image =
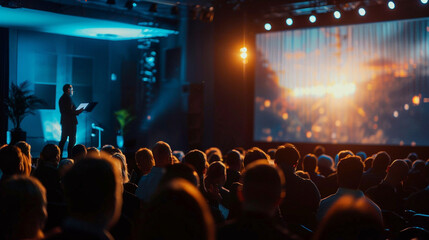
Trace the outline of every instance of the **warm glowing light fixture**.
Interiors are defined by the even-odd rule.
[[[416,97],[415,95],[412,99],[412,103],[415,105],[419,105],[420,103],[420,97],[416,95]]]

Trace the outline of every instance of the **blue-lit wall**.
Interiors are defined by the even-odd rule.
[[[10,29],[10,82],[19,83],[27,80],[31,82],[30,89],[35,90],[35,86],[54,86],[55,104],[50,103],[52,109],[45,109],[37,110],[35,115],[31,115],[25,118],[21,127],[27,134],[27,141],[32,145],[33,155],[37,156],[43,146],[49,142],[57,143],[60,139],[61,129],[58,101],[62,94],[62,86],[66,83],[74,83],[75,93],[74,101],[77,106],[80,101],[94,100],[99,103],[92,113],[82,113],[78,118],[77,143],[82,143],[88,146],[97,146],[97,141],[91,138],[91,123],[95,122],[102,125],[106,130],[102,135],[102,144],[109,143],[115,143],[115,138],[117,127],[113,112],[121,107],[120,97],[122,62],[136,57],[131,52],[136,49],[136,40],[116,42],[101,40],[96,40]],[[116,81],[111,80],[111,73],[115,73],[117,77]],[[9,121],[9,130],[14,127]],[[87,63],[91,66],[81,66]],[[79,80],[75,76],[80,76]]]

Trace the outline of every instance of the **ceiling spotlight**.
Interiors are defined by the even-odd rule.
[[[359,8],[358,12],[360,16],[365,16],[366,14],[366,10],[363,8]]]
[[[317,20],[315,15],[311,15],[309,18],[309,20],[311,23],[315,23],[316,21]]]
[[[388,4],[389,9],[393,10],[394,8],[395,10],[395,3],[393,1],[389,1]]]
[[[286,24],[289,26],[291,26],[293,23],[293,19],[291,18],[287,18],[286,20]]]
[[[130,10],[137,6],[137,3],[136,2],[132,0],[128,0],[127,2],[126,0],[125,7]]]
[[[428,0],[421,0],[421,3],[426,4],[428,3]]]
[[[266,23],[264,26],[265,30],[269,31],[273,28],[272,27],[270,23]]]
[[[341,17],[341,15],[340,10],[339,12],[338,10],[334,12],[334,16],[336,19],[340,19]]]
[[[157,11],[157,4],[156,3],[152,3],[149,9],[149,12],[156,13]]]

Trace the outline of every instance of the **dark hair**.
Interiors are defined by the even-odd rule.
[[[152,168],[155,164],[154,158],[151,150],[147,148],[140,148],[135,154],[135,159],[137,167],[141,170],[143,174],[146,174],[150,172]]]
[[[204,171],[206,168],[206,166],[207,162],[205,153],[199,150],[195,149],[190,151],[184,156],[183,162],[193,166],[201,179],[202,181]]]
[[[221,162],[217,161],[215,162],[214,162],[208,167],[205,179],[205,181],[207,188],[210,184],[214,184],[217,183],[218,180],[221,180],[223,183],[224,184],[226,180],[226,168],[224,164]]]
[[[374,158],[373,157],[369,157],[365,159],[364,162],[364,171],[366,171],[372,168],[372,166]]]
[[[167,165],[171,164],[171,160],[172,152],[170,147],[168,143],[162,141],[158,141],[154,146],[152,149],[152,151],[156,165],[162,164],[163,165]],[[170,162],[168,163],[163,163],[159,162],[167,158],[168,157],[170,158]]]
[[[40,154],[40,160],[44,162],[48,162],[56,164],[58,164],[60,160],[60,150],[58,146],[54,144],[49,144],[45,145]]]
[[[377,209],[366,201],[365,197],[355,198],[350,195],[341,198],[334,203],[320,224],[313,238],[315,240],[328,240],[351,239],[380,240],[384,240],[384,233],[383,220]]]
[[[117,213],[118,209],[114,208],[119,205],[119,211],[122,200],[121,196],[122,192],[119,169],[114,166],[111,160],[103,159],[87,158],[78,162],[68,171],[63,180],[64,193],[71,215],[76,214],[82,216],[86,216],[90,219],[97,218],[102,219],[106,225]]]
[[[363,172],[363,164],[361,161],[360,157],[352,156],[348,156],[344,158],[338,163],[337,174],[339,187],[342,187],[352,189],[356,189],[359,187]]]
[[[190,164],[183,163],[180,163],[176,164],[170,165],[165,168],[165,172],[160,181],[161,186],[162,185],[166,184],[174,179],[179,178],[185,179],[195,186],[197,187],[199,184],[199,179],[198,175],[195,170]]]
[[[389,165],[391,161],[391,159],[388,153],[384,151],[381,151],[377,153],[373,161],[372,167],[376,170],[385,172],[386,170]]]
[[[314,155],[318,157],[322,155],[323,154],[325,154],[325,148],[323,146],[319,145],[317,145],[314,149],[313,151]]]
[[[297,163],[301,157],[299,152],[297,149],[293,144],[288,143],[286,144],[278,147],[278,148],[275,155],[275,163],[280,166],[286,165],[289,166],[293,166],[297,164]]]
[[[64,87],[62,88],[64,93],[65,93],[69,90],[68,89],[72,87],[72,85],[70,84],[66,84],[62,86]]]
[[[264,161],[256,161],[249,165],[245,172],[243,176],[243,194],[245,203],[251,203],[258,206],[263,207],[269,207],[275,205],[283,196],[283,187],[285,180],[282,172],[278,169],[270,165]]]
[[[267,154],[262,150],[260,148],[254,147],[250,149],[249,149],[246,154],[244,158],[244,164],[245,168],[251,163],[258,160],[267,160],[267,164],[269,158]]]
[[[78,144],[74,146],[73,147],[71,153],[71,158],[75,160],[77,160],[74,158],[81,156],[83,159],[86,155],[87,153],[87,151],[86,147],[82,144]]]
[[[104,145],[101,149],[100,151],[105,153],[109,155],[112,155],[117,152],[116,151],[115,149],[117,149],[112,145]]]
[[[239,171],[241,167],[241,154],[236,150],[232,150],[230,151],[229,151],[226,157],[226,161],[225,162],[228,166],[230,168]]]
[[[408,154],[407,159],[412,160],[410,161],[414,161],[418,159],[418,157],[417,153],[412,152]]]
[[[308,173],[314,172],[316,171],[317,163],[317,159],[316,155],[312,154],[308,154],[304,157],[303,162],[303,170],[306,172],[310,172]]]
[[[214,222],[207,204],[204,198],[196,187],[187,181],[182,179],[175,179],[163,186],[162,185],[158,192],[152,198],[144,215],[142,223],[140,225],[140,238],[149,240],[162,239],[191,239],[214,240]]]
[[[2,177],[10,176],[16,174],[20,174],[24,173],[25,170],[24,165],[24,159],[22,155],[21,151],[18,147],[10,145],[5,145],[0,148],[0,168],[5,176]]]
[[[398,181],[402,181],[403,180],[407,177],[408,173],[409,170],[408,165],[404,160],[396,159],[398,160],[393,161],[391,165],[390,164],[388,172],[387,174],[388,176],[398,180]],[[422,160],[423,164],[425,163]]]

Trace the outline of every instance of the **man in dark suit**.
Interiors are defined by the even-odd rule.
[[[67,148],[69,156],[70,156],[72,149],[76,142],[76,132],[77,118],[76,116],[80,114],[84,109],[76,110],[76,106],[75,106],[71,97],[73,96],[73,87],[69,84],[65,84],[63,87],[63,94],[59,100],[59,106],[61,114],[61,122],[62,128],[61,139],[59,143],[59,147],[61,151],[61,158],[63,154],[63,149],[64,145],[69,137],[69,143]]]

